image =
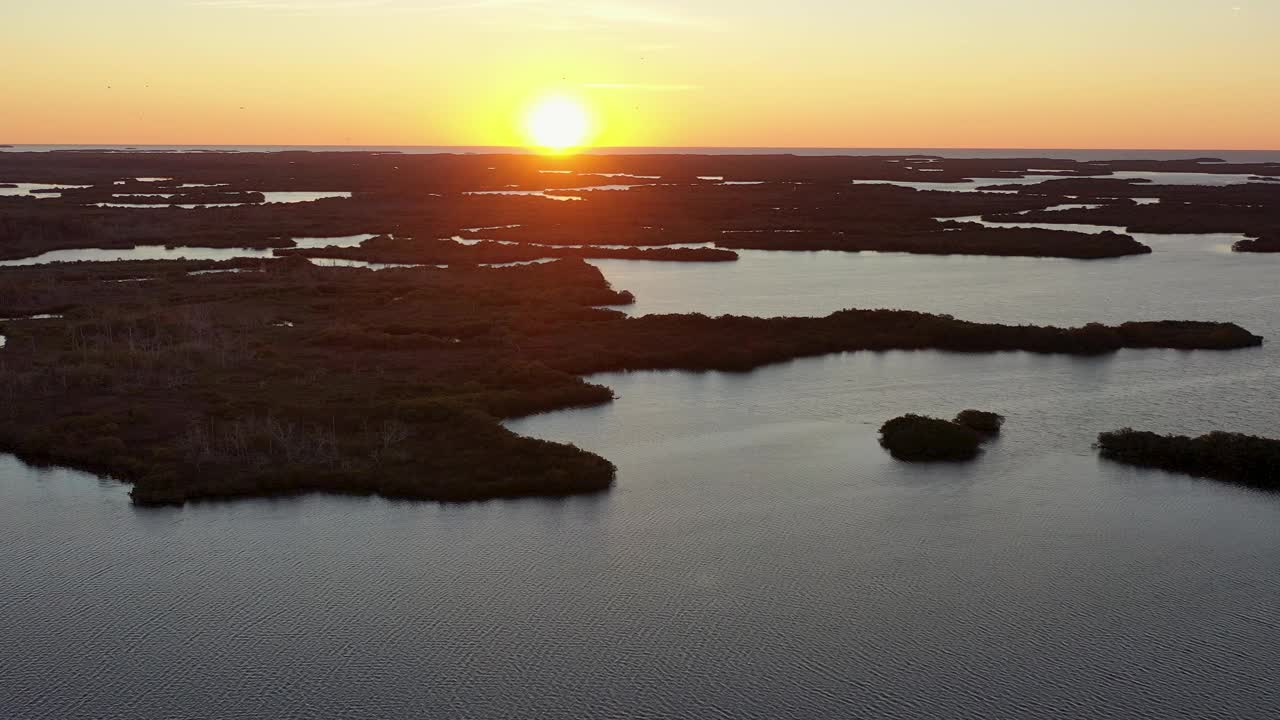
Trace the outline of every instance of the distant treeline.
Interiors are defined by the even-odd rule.
[[[944,255],[980,255],[1098,259],[1147,254],[1152,250],[1128,235],[1111,232],[1093,234],[1072,231],[1023,228],[991,228],[972,223],[951,223],[929,232],[853,234],[838,232],[747,232],[727,234],[716,241],[717,246],[738,249],[809,251],[822,250],[896,252]]]
[[[294,249],[277,251],[277,255],[292,255],[313,258],[344,259],[393,264],[424,264],[501,263],[524,262],[557,258],[616,259],[685,262],[721,262],[738,260],[738,255],[732,251],[712,248],[610,248],[590,247],[576,248],[512,244],[484,241],[468,244],[447,240],[420,240],[380,236],[364,241],[360,246],[344,248]]]

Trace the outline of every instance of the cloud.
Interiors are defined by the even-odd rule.
[[[697,26],[707,23],[680,10],[678,5],[660,5],[650,1],[628,0],[189,0],[193,5],[210,8],[272,11],[281,12],[339,12],[357,10],[389,12],[436,13],[456,13],[521,8],[547,19],[585,21],[606,25]]]

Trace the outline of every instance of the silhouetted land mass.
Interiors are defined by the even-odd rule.
[[[62,198],[0,198],[0,259],[16,259],[56,249],[162,244],[260,248],[289,246],[288,237],[371,233],[428,239],[455,236],[547,245],[621,245],[640,247],[719,241],[724,231],[804,231],[833,238],[894,236],[900,251],[939,253],[938,219],[980,216],[1040,221],[1115,225],[1136,232],[1227,232],[1261,236],[1280,231],[1280,200],[1273,182],[1215,187],[1171,186],[1106,177],[1111,171],[1134,170],[1249,174],[1259,177],[1280,177],[1280,165],[1183,161],[1086,163],[1048,159],[955,160],[912,156],[854,157],[741,156],[592,156],[545,158],[517,155],[410,155],[359,152],[215,153],[166,154],[88,151],[47,153],[9,152],[0,156],[0,181],[92,185],[60,191]],[[1076,248],[1061,249],[1043,236],[1034,242],[1003,235],[956,234],[951,240],[967,253],[1077,256]],[[1007,193],[918,190],[887,185],[850,184],[852,180],[954,182],[985,176],[997,188],[1003,177],[1024,178],[1033,170],[1057,175],[1036,185],[1005,185]],[[481,190],[583,188],[614,184],[642,184],[629,191],[582,192],[583,201],[557,202],[542,197],[464,194]],[[352,191],[353,198],[290,204],[263,204],[262,191]],[[93,203],[242,205],[222,208],[97,208]],[[1096,258],[1140,250],[1113,238],[1082,254]],[[1105,205],[1099,209],[1041,212],[1054,205],[1085,201]],[[1127,198],[1159,198],[1159,206],[1137,206]],[[760,184],[728,185],[699,177]],[[470,228],[517,227],[467,232]]]
[[[1214,432],[1197,437],[1166,435],[1128,429],[1099,434],[1097,446],[1103,457],[1120,463],[1166,470],[1274,491],[1280,490],[1280,440],[1234,433]]]
[[[630,303],[630,295],[610,289],[599,271],[578,258],[510,268],[323,269],[297,258],[216,264],[183,261],[9,268],[0,271],[0,317],[58,312],[62,319],[0,323],[9,343],[0,352],[0,447],[34,461],[58,463],[100,472],[132,483],[136,503],[173,504],[191,500],[324,492],[451,501],[599,492],[613,483],[610,462],[570,446],[518,437],[502,428],[499,419],[610,401],[610,390],[581,381],[580,375],[599,371],[670,368],[744,370],[787,359],[841,351],[933,348],[967,352],[1011,350],[1081,354],[1110,353],[1123,347],[1240,348],[1261,341],[1235,325],[1208,323],[1135,323],[1067,329],[970,323],[939,315],[891,310],[849,310],[823,318],[762,318],[673,315],[634,318],[595,306]],[[249,272],[195,275],[189,272],[229,267]]]
[[[626,303],[630,296],[610,290],[597,270],[580,262],[508,269],[374,271],[319,268],[283,260],[258,263],[263,272],[191,276],[184,273],[201,264],[133,263],[124,271],[109,264],[6,270],[0,283],[0,316],[17,316],[55,309],[66,316],[61,321],[3,323],[9,342],[0,352],[0,444],[29,459],[66,464],[110,474],[134,483],[133,498],[144,505],[197,499],[317,491],[447,500],[595,492],[610,487],[614,470],[607,461],[571,447],[518,437],[499,426],[495,418],[608,401],[611,392],[519,354],[519,338],[548,324],[576,324],[601,312],[591,305]],[[153,278],[146,282],[113,283],[122,275]]]
[[[1232,249],[1236,252],[1259,253],[1273,253],[1280,252],[1280,233],[1269,237],[1242,240],[1233,244]]]
[[[1128,236],[978,228],[949,219],[975,216],[1117,224],[1276,236],[1276,188],[1265,184],[1224,188],[1142,187],[1102,176],[1123,169],[1280,174],[1280,165],[1083,163],[1051,159],[953,160],[927,157],[663,156],[412,156],[376,153],[78,153],[0,153],[0,181],[88,185],[35,197],[0,197],[0,259],[26,258],[52,250],[150,245],[274,249],[286,257],[265,260],[92,263],[0,269],[0,318],[59,313],[58,319],[0,323],[0,446],[32,460],[85,468],[129,481],[140,504],[178,504],[191,500],[324,492],[451,501],[600,492],[613,484],[613,465],[576,447],[515,436],[499,420],[550,410],[609,402],[610,390],[582,381],[581,375],[610,370],[675,369],[742,371],[799,357],[864,350],[1019,351],[1092,355],[1132,348],[1232,349],[1256,346],[1262,339],[1230,323],[1154,322],[1062,328],[971,323],[943,315],[893,310],[845,310],[820,319],[685,315],[632,317],[599,307],[630,303],[630,293],[613,289],[584,258],[733,260],[730,249],[664,247],[689,243],[773,243],[765,249],[856,249],[1095,257],[1146,251]],[[1016,178],[1048,169],[1062,178],[1008,193],[952,192],[850,183],[853,179],[961,182],[973,177]],[[467,193],[510,188],[581,188],[654,182],[628,191],[581,192],[581,201]],[[307,256],[449,267],[382,270],[315,267]],[[292,249],[294,237],[379,236],[357,248]],[[292,204],[265,204],[262,192],[345,191],[353,197]],[[1072,215],[1044,210],[1069,201],[1065,188],[1104,207]],[[95,207],[95,203],[200,204],[225,202],[240,206],[196,209]],[[479,268],[478,263],[553,262],[509,268]],[[1137,206],[1130,197],[1159,197],[1160,206]],[[484,242],[468,245],[446,240],[456,234]]]
[[[1236,233],[1257,236],[1280,232],[1280,188],[1276,184],[1259,182],[1226,186],[1155,185],[1137,181],[1091,180],[1057,180],[1031,186],[1018,186],[1020,195],[1054,198],[1065,204],[1102,202],[1103,206],[1094,209],[1034,210],[1015,216],[1005,213],[984,213],[985,219],[1029,222],[1072,223],[1119,226],[1130,232],[1155,233]],[[1158,198],[1159,204],[1141,204],[1113,201],[1117,198]]]
[[[120,203],[139,205],[224,204],[248,204],[263,203],[266,197],[260,192],[224,192],[216,190],[189,190],[166,192],[156,190],[151,183],[146,183],[148,187],[122,191],[117,188],[115,193],[92,193],[82,190],[77,193],[77,199],[89,202]]]
[[[710,244],[721,238],[720,232],[712,230],[698,230],[678,225],[671,228],[601,223],[588,225],[563,224],[518,226],[464,230],[458,233],[462,238],[551,245],[623,245],[640,247],[703,243]]]
[[[880,429],[880,443],[895,459],[912,462],[964,461],[973,459],[977,456],[983,443],[990,439],[991,434],[980,432],[962,423],[913,414],[908,414],[888,421]]]
[[[993,412],[972,409],[968,409],[959,413],[953,421],[980,433],[992,435],[1000,433],[1005,421],[1003,416]]]
[[[757,232],[731,233],[716,241],[717,246],[738,249],[809,251],[819,250],[901,252],[922,254],[1017,256],[1085,259],[1103,259],[1151,253],[1151,248],[1126,235],[1110,232],[1094,234],[1062,230],[1011,228],[990,228],[972,223],[949,223],[950,228],[929,232],[902,234],[875,234],[853,235],[842,233],[810,232]]]
[[[710,248],[611,248],[589,247],[578,248],[504,244],[484,241],[473,244],[465,244],[447,240],[414,240],[380,236],[365,241],[358,247],[341,248],[295,249],[276,251],[280,255],[293,255],[312,258],[344,259],[393,264],[439,264],[524,262],[553,258],[614,259],[687,262],[720,262],[737,260],[739,255],[729,250]]]
[[[7,189],[17,188],[18,185],[11,183],[0,183],[0,188]]]

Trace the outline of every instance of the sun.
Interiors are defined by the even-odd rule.
[[[524,129],[529,145],[549,153],[563,153],[586,145],[592,133],[592,116],[586,106],[580,101],[570,97],[557,95],[541,98],[529,108],[524,118]]]

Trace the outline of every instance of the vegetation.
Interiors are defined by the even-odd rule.
[[[691,314],[632,317],[599,307],[632,302],[582,258],[733,260],[731,249],[661,247],[690,241],[778,249],[826,248],[1090,256],[1142,251],[1133,238],[977,228],[936,219],[1039,211],[1063,201],[1055,189],[1010,194],[923,191],[849,180],[963,180],[969,177],[1021,177],[1031,168],[1052,168],[1083,184],[1112,169],[1187,169],[1178,163],[1150,166],[1046,160],[975,160],[728,156],[409,156],[386,153],[167,154],[86,152],[0,154],[0,178],[10,181],[91,185],[46,198],[0,197],[0,259],[22,258],[55,249],[153,244],[279,249],[287,258],[219,263],[172,261],[64,265],[0,269],[0,317],[61,314],[40,322],[0,322],[0,447],[29,459],[90,469],[132,483],[135,502],[149,504],[320,491],[448,501],[600,492],[612,485],[614,469],[607,460],[571,446],[515,436],[499,424],[505,418],[610,401],[611,392],[580,377],[599,371],[679,368],[741,371],[798,357],[863,350],[1017,351],[1095,355],[1127,348],[1234,349],[1259,345],[1262,339],[1231,323],[1153,322],[1063,328],[972,323],[949,316],[897,310],[844,310],[823,318],[761,318]],[[1275,203],[1251,188],[1135,189],[1166,201],[1159,209],[1195,226],[1240,226],[1268,238],[1277,228]],[[543,197],[465,194],[484,189],[591,186],[611,182],[599,172],[660,176],[662,183],[623,192],[586,192],[582,201],[556,202]],[[244,206],[203,209],[94,207],[119,193],[172,194],[180,200],[244,200]],[[930,420],[917,440],[989,434],[992,419],[963,414],[953,422]],[[350,190],[354,197],[293,204],[262,204],[259,193],[280,190]],[[316,267],[299,255],[449,266],[383,270]],[[379,234],[361,247],[291,251],[292,237]],[[1273,174],[1273,168],[1222,164],[1221,171]],[[1096,212],[1149,213],[1124,200]],[[476,266],[537,259],[555,261],[506,269]],[[727,185],[697,178],[712,175],[761,185]],[[491,241],[468,245],[440,239],[457,235]],[[541,169],[567,169],[573,173],[546,177]],[[939,173],[912,169],[921,160]]]
[[[712,318],[701,314],[657,315],[616,319],[552,328],[523,340],[520,346],[527,355],[556,368],[575,373],[649,369],[678,369],[744,371],[771,363],[807,356],[864,350],[916,350],[933,349],[960,352],[1021,351],[1095,356],[1128,348],[1235,349],[1260,345],[1263,339],[1229,323],[1168,322],[1126,323],[1117,327],[1093,324],[1078,328],[1065,328],[971,323],[943,315],[897,310],[843,310],[821,318],[762,318],[731,316]]]
[[[957,422],[913,414],[909,414],[889,420],[880,429],[880,443],[895,459],[911,462],[957,461],[971,460],[976,457],[982,445],[989,436]]]
[[[519,437],[502,428],[496,419],[610,400],[611,391],[518,355],[519,334],[553,323],[575,323],[598,313],[591,305],[626,303],[631,297],[608,289],[598,271],[580,262],[506,269],[373,271],[315,268],[306,263],[262,262],[265,272],[188,276],[190,264],[132,263],[128,272],[153,279],[141,283],[108,282],[124,273],[108,265],[7,269],[0,285],[0,316],[14,316],[56,308],[66,314],[61,320],[2,323],[9,342],[0,352],[0,446],[32,461],[66,464],[108,474],[133,483],[133,499],[141,504],[172,504],[194,499],[291,494],[316,491],[455,501],[501,497],[595,493],[611,486],[614,468],[608,461],[570,446]]]
[[[0,352],[0,447],[30,459],[91,469],[134,483],[134,501],[152,503],[318,491],[454,501],[502,497],[597,492],[610,486],[614,473],[608,461],[573,447],[518,437],[502,428],[498,420],[561,408],[609,402],[610,390],[581,381],[580,375],[597,371],[660,368],[743,370],[795,357],[864,349],[1018,350],[1093,354],[1128,347],[1245,347],[1259,340],[1235,325],[1152,323],[1070,329],[985,325],[917,312],[848,310],[823,318],[761,318],[673,315],[632,318],[597,306],[631,302],[631,295],[611,289],[599,271],[578,258],[511,268],[418,268],[378,271],[316,267],[297,258],[224,264],[184,262],[88,263],[0,270],[0,318],[59,312],[61,320],[0,323],[9,343]],[[254,272],[190,275],[191,270],[230,267]]]
[[[993,412],[970,409],[959,412],[953,422],[983,434],[992,435],[999,434],[1005,421],[1003,416]]]
[[[1162,185],[1132,181],[1098,179],[1051,180],[1037,185],[1007,186],[1018,189],[1019,195],[1037,196],[1067,204],[1090,203],[1101,207],[1058,210],[1032,210],[1017,216],[995,213],[983,215],[989,220],[1007,220],[1025,222],[1093,224],[1123,227],[1132,233],[1222,233],[1245,234],[1253,237],[1273,235],[1280,231],[1280,194],[1273,183],[1248,183],[1224,186]],[[1156,198],[1159,204],[1139,204],[1132,202],[1116,202],[1113,198]]]
[[[1147,254],[1152,250],[1130,236],[1111,232],[1093,234],[1072,231],[1018,228],[990,228],[971,223],[951,223],[926,232],[850,234],[841,232],[769,232],[729,234],[716,242],[718,246],[739,249],[872,251],[948,255],[954,254],[1098,259]]]
[[[92,151],[88,152],[0,154],[0,179],[92,186],[59,191],[62,198],[0,197],[0,259],[21,258],[60,248],[174,244],[224,247],[287,248],[291,237],[374,233],[427,240],[456,236],[542,245],[620,245],[638,247],[717,242],[724,248],[869,250],[1092,258],[1143,254],[1146,248],[1127,236],[938,224],[938,218],[1019,216],[1021,220],[1126,226],[1137,232],[1233,232],[1265,237],[1280,230],[1280,198],[1266,182],[1219,187],[1163,186],[1104,177],[1114,169],[1249,173],[1273,178],[1277,169],[1261,164],[1165,162],[1137,163],[1025,159],[964,160],[912,157],[661,156],[588,156],[556,159],[510,155],[401,155],[393,153],[250,153],[160,154]],[[931,191],[877,184],[850,184],[850,180],[958,182],[974,177],[1013,178],[1025,176],[1031,168],[1059,173],[1061,178],[1034,185],[1010,185],[1008,193]],[[482,189],[585,187],[616,181],[599,173],[624,173],[661,178],[654,184],[626,191],[584,192],[582,201],[556,202],[542,197],[465,194]],[[117,193],[151,195],[126,201],[155,204],[160,193],[182,202],[249,201],[238,208],[94,208],[93,203],[122,202]],[[354,197],[290,204],[257,203],[261,191],[342,189]],[[1100,208],[1043,212],[1071,196],[1104,205]],[[731,185],[702,180],[699,175],[763,184]],[[1162,204],[1138,206],[1124,198],[1158,197]],[[175,178],[167,181],[138,182],[137,177]],[[543,169],[567,170],[567,174],[542,174]]]
[[[721,234],[713,229],[698,230],[677,224],[671,228],[602,222],[594,223],[565,223],[533,224],[505,227],[466,230],[458,233],[465,238],[548,245],[599,245],[658,246],[682,244],[711,243],[721,238]]]
[[[526,262],[551,258],[600,258],[688,262],[721,262],[738,260],[738,255],[732,251],[712,248],[610,248],[588,247],[579,248],[506,244],[484,241],[468,244],[447,240],[416,240],[379,236],[365,241],[360,246],[347,248],[292,249],[277,251],[277,255],[293,255],[314,258],[344,259],[393,264],[445,264]]]
[[[1270,490],[1280,490],[1280,440],[1235,433],[1215,432],[1197,437],[1166,435],[1128,429],[1099,434],[1097,445],[1102,457],[1126,464],[1155,468]]]
[[[1272,236],[1252,239],[1247,239],[1236,242],[1233,246],[1232,251],[1246,253],[1273,253],[1280,252],[1280,233]]]

